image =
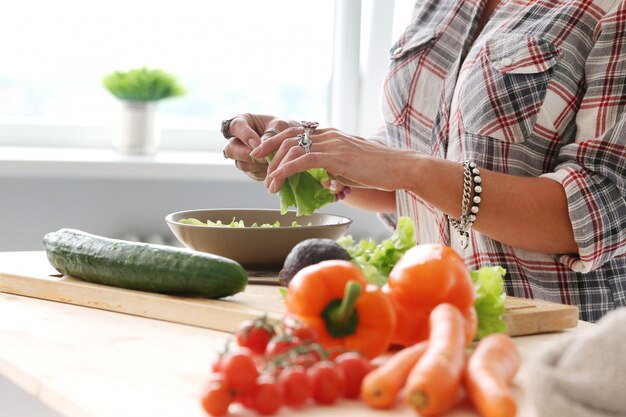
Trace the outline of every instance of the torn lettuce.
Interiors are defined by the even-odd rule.
[[[503,279],[507,271],[499,265],[494,267],[483,267],[475,271],[470,271],[470,275],[472,279],[476,292],[476,299],[475,306],[478,318],[478,328],[476,337],[480,339],[492,333],[500,333],[506,331],[506,324],[503,319],[503,315],[505,311],[504,301],[505,297],[504,284]]]
[[[236,220],[235,218],[229,223],[225,223],[220,220],[218,220],[215,222],[208,220],[204,222],[194,218],[189,218],[185,219],[178,220],[179,223],[193,225],[201,226],[222,227],[227,227],[242,228],[246,227],[257,228],[276,228],[283,227],[278,219],[273,223],[266,223],[260,224],[256,223],[256,222],[249,226],[246,226],[243,220]],[[302,227],[297,221],[293,221],[290,226],[293,227]],[[312,226],[312,222],[308,222],[305,226]]]
[[[291,206],[295,207],[297,216],[313,214],[316,210],[329,203],[335,202],[336,198],[332,191],[323,186],[321,182],[329,179],[327,171],[321,168],[316,168],[303,172],[294,174],[287,178],[282,188],[279,192],[279,196],[282,214],[286,213]]]
[[[390,271],[403,254],[416,244],[414,233],[414,222],[408,217],[402,216],[398,218],[397,226],[391,237],[382,241],[378,244],[372,239],[359,241],[357,244],[350,234],[342,237],[336,242],[348,252],[351,257],[353,262],[361,268],[368,282],[380,286],[385,284]]]
[[[278,193],[279,195],[281,214],[285,214],[291,207],[295,207],[297,216],[310,215],[323,206],[336,201],[336,197],[332,191],[321,184],[329,178],[327,171],[322,168],[309,169],[309,170],[291,175],[285,181],[284,185]],[[275,153],[265,158],[270,163]]]

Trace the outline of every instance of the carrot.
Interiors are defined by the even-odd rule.
[[[395,354],[381,366],[367,374],[361,385],[361,395],[364,401],[371,407],[380,409],[389,408],[393,405],[411,370],[417,361],[421,358],[427,347],[427,342],[422,342],[403,349]]]
[[[439,415],[450,409],[455,404],[460,385],[464,362],[464,350],[466,337],[465,330],[465,321],[459,310],[451,304],[439,304],[431,313],[429,320],[430,325],[428,348],[422,357],[410,372],[403,394],[405,402],[425,417]]]
[[[516,405],[511,387],[511,383],[520,365],[521,357],[519,352],[511,337],[503,334],[493,334],[480,341],[469,359],[464,374],[463,383],[473,403],[483,417],[512,417],[516,415]]]

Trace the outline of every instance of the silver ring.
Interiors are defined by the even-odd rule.
[[[303,121],[302,120],[301,125],[304,129],[306,135],[308,131],[309,135],[310,134],[314,132],[315,130],[319,125],[319,123],[317,122],[313,122]]]
[[[299,138],[299,143],[305,150],[306,154],[310,153],[310,147],[312,143],[310,136],[320,124],[316,122],[312,122],[302,121],[301,124],[304,130],[304,137],[300,140]]]
[[[232,117],[234,118],[226,119],[222,120],[221,124],[221,128],[220,130],[225,139],[229,139],[235,136],[230,132],[230,123],[237,117]]]
[[[297,134],[298,145],[304,148],[305,152],[305,154],[309,154],[310,152],[310,148],[313,142],[312,141],[308,135],[304,134],[299,134],[298,136]]]
[[[282,132],[281,131],[275,128],[269,128],[264,131],[263,136],[269,133],[274,133],[272,134],[276,135]]]

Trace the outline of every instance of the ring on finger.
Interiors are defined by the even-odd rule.
[[[310,148],[313,142],[312,141],[308,135],[304,134],[299,134],[298,136],[297,134],[298,145],[304,148],[305,154],[311,153],[310,152]]]
[[[276,135],[282,132],[276,128],[269,128],[264,131],[263,136],[264,136],[269,133],[274,133],[272,134]]]
[[[319,123],[317,122],[313,122],[303,121],[302,120],[301,125],[304,129],[304,131],[305,135],[310,136],[315,130],[319,125]]]
[[[221,124],[221,128],[220,130],[224,138],[227,139],[234,137],[234,136],[230,131],[230,123],[237,117],[235,117],[231,118],[222,120]]]

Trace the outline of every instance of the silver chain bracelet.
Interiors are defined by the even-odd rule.
[[[465,160],[462,162],[464,174],[463,194],[461,208],[461,216],[457,219],[448,216],[451,227],[459,234],[459,242],[462,248],[466,249],[469,243],[469,231],[476,219],[477,214],[479,210],[479,205],[481,201],[480,193],[482,192],[482,180],[480,176],[480,172],[475,163]],[[472,197],[472,190],[475,195]]]

